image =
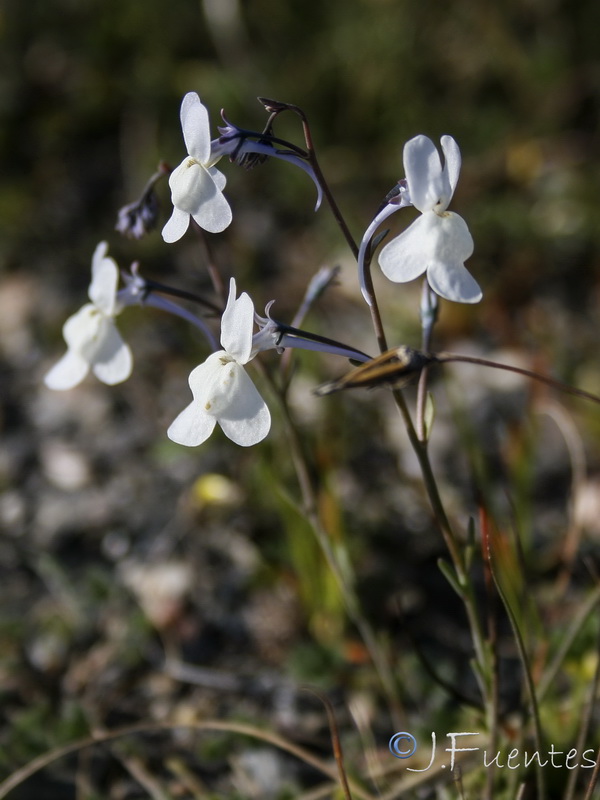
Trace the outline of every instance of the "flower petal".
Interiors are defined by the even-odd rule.
[[[216,425],[216,418],[206,413],[202,407],[194,400],[180,413],[167,430],[167,434],[170,439],[175,442],[182,445],[191,447],[200,445],[210,436]]]
[[[93,254],[92,261],[92,273],[94,270],[95,266],[101,262],[105,258],[108,251],[108,243],[105,241],[101,241],[97,246]]]
[[[191,92],[185,95],[181,105],[180,116],[184,139],[188,153],[204,165],[210,160],[211,144],[209,119],[207,110],[201,102],[197,93]]]
[[[473,240],[465,222],[459,215],[447,212],[440,217],[441,222],[430,262],[428,266],[428,281],[432,289],[443,298],[457,302],[474,303],[481,299],[482,294],[479,286],[464,266],[464,262],[471,256],[474,248]]]
[[[228,202],[220,191],[216,191],[214,195],[207,200],[205,200],[196,212],[192,214],[192,217],[201,228],[211,233],[219,233],[226,229],[232,221],[232,213]]]
[[[177,417],[168,430],[168,435],[173,441],[188,446],[195,446],[202,443],[213,431],[219,414],[231,401],[231,395],[235,393],[237,371],[243,372],[243,368],[230,359],[224,350],[212,354],[191,372],[188,380],[194,398],[192,403]]]
[[[190,220],[190,215],[178,208],[174,207],[170,218],[162,229],[162,234],[163,240],[167,243],[173,243],[179,240],[186,232],[189,226]]]
[[[226,351],[222,350],[211,354],[206,360],[191,372],[188,380],[194,399],[205,412],[216,418],[228,407],[237,391],[239,374],[245,371]]]
[[[203,229],[213,233],[221,232],[230,224],[232,217],[230,206],[215,182],[210,171],[189,156],[171,174],[169,181],[172,193],[172,201],[174,206],[184,212],[193,216],[195,220]],[[216,178],[221,183],[223,178]],[[175,231],[179,232],[180,228]],[[220,175],[222,174],[215,170]]]
[[[473,240],[466,224],[460,216],[450,212],[445,212],[440,215],[430,210],[416,219],[409,228],[384,247],[379,258],[379,262],[385,275],[392,281],[405,282],[419,276],[425,270],[435,264],[442,270],[446,264],[450,268],[467,260],[473,252]]]
[[[427,277],[430,287],[441,297],[454,302],[471,303],[478,303],[482,297],[482,293],[478,284],[462,263],[458,262],[451,264],[447,263],[443,264],[438,262],[430,266],[427,273]]]
[[[119,277],[118,267],[113,259],[105,256],[107,249],[107,242],[102,242],[97,247],[92,260],[92,279],[88,291],[88,296],[95,306],[108,316],[114,315],[116,304],[116,296]]]
[[[436,236],[432,235],[429,242],[431,249],[432,261],[438,261],[444,264],[464,263],[472,254],[474,249],[474,243],[466,222],[459,215],[449,211],[439,215],[433,213],[427,216],[434,225]]]
[[[450,187],[447,176],[443,173],[440,157],[436,147],[430,139],[423,135],[418,135],[405,144],[403,154],[403,162],[411,200],[413,205],[422,213],[431,210],[437,205],[442,203],[442,211],[446,208],[450,199]]]
[[[209,174],[213,180],[218,189],[221,191],[225,188],[227,180],[225,175],[221,171],[214,167],[208,167],[207,169]]]
[[[99,337],[105,316],[94,304],[88,303],[77,312],[66,320],[62,330],[63,336],[69,349],[84,356],[88,361],[95,349],[95,343]]]
[[[436,216],[433,211],[419,217],[402,233],[384,246],[378,257],[378,261],[385,276],[395,282],[407,282],[418,277],[426,270],[428,263],[428,254],[431,249],[430,242],[430,227],[428,223],[431,215]]]
[[[79,353],[69,350],[67,352],[53,368],[44,376],[44,381],[47,387],[54,390],[67,390],[73,388],[83,380],[89,371],[89,364]]]
[[[267,436],[271,425],[271,417],[268,407],[244,369],[239,366],[239,373],[236,377],[237,387],[231,402],[219,417],[218,421],[224,432],[232,441],[241,446],[250,446],[259,442]]]
[[[169,177],[169,185],[171,189],[172,202],[174,206],[190,214],[194,213],[205,198],[209,198],[217,191],[214,183],[203,166],[195,158],[187,156],[173,171]]]
[[[461,167],[461,155],[459,147],[454,138],[448,135],[443,135],[440,140],[445,159],[444,172],[446,174],[450,190],[449,202],[456,188]]]
[[[227,304],[221,320],[221,343],[225,350],[240,364],[248,363],[252,349],[252,341],[254,318],[254,306],[250,297],[245,292],[236,300],[236,286],[235,279],[231,277],[229,294]]]
[[[105,318],[98,347],[91,362],[92,370],[99,380],[108,385],[114,385],[125,381],[131,375],[133,364],[133,358],[129,347],[123,340],[113,322]]]

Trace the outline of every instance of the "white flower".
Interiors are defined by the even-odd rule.
[[[180,115],[184,139],[189,154],[170,175],[169,182],[172,191],[173,213],[161,232],[164,240],[169,243],[179,240],[188,229],[191,216],[202,229],[212,233],[222,232],[230,223],[232,216],[230,207],[222,192],[226,182],[225,176],[213,166],[221,155],[215,157],[211,155],[211,143],[208,113],[197,94],[192,92],[184,96],[181,106]]]
[[[124,381],[131,375],[133,361],[130,349],[123,341],[113,321],[120,310],[116,295],[118,280],[118,269],[114,260],[105,256],[108,248],[106,241],[96,247],[92,262],[92,279],[88,292],[91,303],[87,304],[67,320],[63,328],[63,335],[68,347],[67,353],[46,375],[44,380],[49,389],[66,390],[74,387],[84,379],[90,368],[102,382],[111,385]]]
[[[457,302],[472,303],[478,302],[482,296],[480,288],[463,264],[473,253],[473,241],[465,221],[455,213],[447,211],[458,180],[461,162],[460,150],[452,136],[442,136],[441,143],[446,162],[443,167],[437,149],[429,138],[419,135],[407,142],[404,149],[403,159],[410,200],[422,214],[406,230],[387,244],[379,254],[379,263],[385,275],[392,281],[401,282],[409,281],[426,272],[429,285],[440,297]]]
[[[221,322],[221,343],[224,349],[210,355],[205,362],[194,369],[189,376],[189,384],[194,398],[191,404],[181,412],[168,429],[168,437],[177,443],[188,446],[197,446],[208,438],[218,422],[226,435],[237,444],[244,446],[256,444],[266,437],[270,429],[271,419],[269,409],[243,367],[262,347],[256,348],[253,341],[254,307],[250,298],[245,292],[236,300],[236,284],[232,277],[228,301]]]

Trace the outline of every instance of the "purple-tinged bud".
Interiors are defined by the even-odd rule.
[[[150,232],[155,229],[158,221],[160,206],[156,195],[153,189],[149,189],[139,200],[124,206],[119,210],[117,222],[114,228],[120,233],[129,238],[140,239]]]

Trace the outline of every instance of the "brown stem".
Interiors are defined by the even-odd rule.
[[[351,794],[345,769],[343,753],[340,740],[339,731],[332,703],[326,695],[309,688],[307,690],[316,696],[323,704],[326,710],[329,725],[332,744],[340,781],[344,795],[345,800],[352,800]]]
[[[381,353],[385,352],[388,348],[385,333],[373,284],[371,270],[371,259],[372,257],[369,246],[369,252],[365,254],[364,271],[364,287],[368,296],[368,303],[371,315],[373,326],[379,349]]]
[[[600,397],[591,393],[585,391],[571,386],[562,382],[527,369],[515,366],[508,365],[476,357],[445,352],[441,352],[436,354],[432,354],[432,361],[439,363],[462,362],[508,371],[528,377],[543,383],[566,393],[600,404]]]
[[[66,745],[57,748],[34,759],[22,768],[16,771],[0,784],[0,798],[4,798],[14,789],[37,772],[61,758],[86,748],[127,736],[148,733],[158,733],[166,731],[190,730],[199,731],[220,731],[258,739],[287,752],[310,765],[333,780],[338,777],[336,769],[304,748],[279,736],[249,724],[216,720],[206,720],[193,723],[145,723],[123,727],[117,730],[88,736]],[[356,796],[365,800],[374,800],[373,796],[365,791],[359,786],[353,783],[352,790]]]

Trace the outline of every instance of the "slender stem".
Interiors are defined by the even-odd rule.
[[[157,292],[184,299],[202,305],[216,315],[220,315],[223,310],[220,306],[196,294],[183,290],[168,286],[159,282],[149,279],[144,278],[145,285],[150,292]]]
[[[393,396],[404,422],[411,445],[418,459],[427,495],[437,524],[441,532],[453,562],[463,594],[463,598],[470,627],[477,660],[483,672],[487,673],[487,662],[485,640],[477,612],[473,588],[470,582],[459,543],[447,516],[439,492],[428,454],[427,442],[419,439],[403,395],[398,389],[393,390]],[[482,690],[485,698],[487,690],[482,686]]]
[[[583,800],[592,800],[594,791],[600,776],[600,750],[598,750],[595,765],[590,782]]]
[[[144,306],[154,307],[180,317],[191,323],[191,324],[200,329],[207,339],[212,350],[215,351],[219,349],[217,340],[212,332],[204,320],[194,315],[186,309],[171,301],[166,298],[156,296],[150,293],[144,301]]]
[[[351,234],[346,222],[324,177],[319,164],[314,150],[309,150],[309,161],[326,198],[332,212],[354,256],[357,257],[358,253],[358,246]]]
[[[249,724],[208,719],[203,721],[186,723],[177,723],[165,722],[136,724],[101,733],[96,733],[79,739],[71,743],[54,749],[32,760],[26,765],[13,773],[0,784],[0,798],[4,798],[13,790],[37,772],[62,758],[86,748],[109,742],[126,736],[184,730],[205,731],[219,731],[254,738],[272,745],[288,753],[310,765],[333,780],[338,781],[338,771],[335,767],[313,755],[310,751],[284,738]],[[365,791],[353,781],[349,781],[352,791],[360,800],[374,800],[373,795]]]
[[[288,103],[280,105],[280,110],[291,110],[301,118],[308,156],[308,160],[312,167],[316,178],[331,209],[333,215],[341,230],[344,237],[354,256],[358,260],[359,248],[351,233],[340,209],[320,167],[317,157],[310,126],[306,115],[300,107]],[[367,253],[365,271],[365,289],[369,296],[369,305],[371,312],[372,320],[380,352],[387,350],[387,344],[384,330],[372,282],[370,271],[370,257]]]
[[[476,357],[445,352],[441,352],[436,354],[432,354],[432,361],[439,363],[462,362],[508,371],[528,377],[543,383],[566,393],[600,404],[600,397],[591,393],[585,391],[571,386],[562,382],[527,369],[515,366],[508,365]]]
[[[341,267],[337,265],[333,267],[321,267],[309,282],[304,296],[291,322],[291,326],[297,328],[301,327],[307,314],[309,313],[312,307],[320,298],[330,286],[335,284]]]
[[[326,710],[328,719],[333,750],[338,770],[339,780],[341,785],[345,800],[352,800],[352,798],[344,764],[344,758],[340,740],[339,731],[332,703],[327,696],[312,689],[307,689],[313,694],[322,702]]]
[[[494,591],[494,582],[490,562],[490,540],[489,519],[486,512],[482,506],[479,514],[484,567],[484,582],[487,600],[487,627],[491,668],[491,684],[489,697],[490,701],[489,706],[486,710],[488,715],[488,726],[490,738],[490,750],[495,753],[497,749],[498,733],[499,681],[498,660],[496,656],[498,641],[496,618],[497,592]],[[494,764],[492,763],[486,773],[485,800],[493,800]]]
[[[290,328],[298,330],[303,323],[305,317],[308,313],[313,305],[321,296],[335,281],[340,270],[339,265],[332,268],[323,267],[313,276],[308,285],[303,298],[291,322]],[[292,364],[293,348],[286,348],[281,359],[280,369],[284,383],[288,383]]]
[[[363,277],[364,275],[364,290],[367,296],[367,302],[371,315],[373,326],[379,349],[381,353],[385,352],[388,348],[387,341],[373,284],[371,270],[371,260],[372,256],[369,246],[368,251],[365,255]]]
[[[308,156],[308,160],[312,167],[318,182],[326,198],[332,212],[355,258],[358,258],[358,247],[336,202],[318,162],[309,123],[304,111],[299,107],[292,104],[284,104],[286,109],[291,110],[299,116],[302,122],[303,129]]]
[[[423,435],[419,435],[414,425],[403,394],[399,389],[392,389],[393,397],[404,423],[410,443],[418,459],[424,484],[433,513],[455,567],[460,585],[463,593],[462,597],[470,627],[475,653],[483,676],[488,674],[488,661],[484,635],[478,615],[474,592],[465,565],[461,549],[446,513],[429,458],[427,438]],[[372,295],[371,311],[377,337],[383,352],[387,349],[383,329],[375,296],[373,291],[369,267],[365,267],[365,283]],[[480,686],[486,705],[489,688],[482,682]]]
[[[418,458],[426,489],[436,521],[441,530],[456,568],[460,568],[459,577],[464,575],[463,559],[451,525],[449,521],[439,494],[428,454],[426,442],[420,440],[414,426],[403,395],[399,390],[395,389],[392,394],[405,423],[410,442]]]

